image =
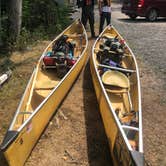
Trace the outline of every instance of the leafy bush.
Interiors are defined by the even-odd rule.
[[[26,49],[27,45],[31,42],[32,38],[31,40],[31,35],[29,31],[25,29],[27,28],[24,28],[26,27],[22,28],[20,35],[17,40],[14,46],[16,48],[14,49],[22,50]]]
[[[7,23],[4,24],[0,35],[3,37],[3,41],[6,41],[5,45],[8,46],[8,49],[16,49],[23,50],[31,43],[38,40],[47,39],[52,36],[55,35],[60,32],[67,26],[70,24],[69,14],[70,10],[70,7],[66,5],[58,5],[56,1],[52,0],[32,0],[34,1],[28,0],[24,0],[22,8],[23,12],[22,21],[22,27],[20,35],[15,43],[10,43],[9,38],[8,29],[6,28]],[[7,13],[4,14],[7,16]]]

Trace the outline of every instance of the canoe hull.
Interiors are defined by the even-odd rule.
[[[113,160],[114,165],[122,165],[122,160],[124,166],[128,166],[130,162],[131,163],[135,162],[133,161],[132,160],[131,155],[125,143],[121,133],[113,115],[111,110],[110,105],[107,100],[105,95],[99,83],[95,70],[93,63],[92,65],[92,60],[90,60],[91,65],[90,66],[92,76],[93,84],[95,89],[96,95],[98,101],[99,107],[103,122],[109,145],[111,154],[111,156]],[[120,147],[123,147],[123,149],[120,149]]]
[[[30,154],[37,141],[46,127],[50,119],[51,118],[62,101],[71,87],[87,60],[87,52],[85,51],[84,50],[83,54],[75,65],[63,79],[55,89],[51,92],[50,96],[46,98],[38,108],[33,116],[23,127],[19,130],[18,135],[14,141],[6,148],[2,149],[4,157],[5,157],[8,163],[8,165],[13,166],[21,166],[23,165]],[[33,80],[36,71],[34,70],[31,80]],[[27,89],[32,86],[30,81],[29,85],[28,85]]]
[[[102,82],[98,73],[96,64],[93,55],[97,41],[95,42],[92,52],[92,56],[90,58],[90,66],[93,83],[94,86],[97,99],[104,126],[108,141],[110,149],[111,155],[114,165],[122,165],[126,166],[131,165],[143,165],[143,153],[138,152],[129,150],[124,137],[124,133],[120,127],[119,128],[120,124],[119,121],[114,113],[115,111],[113,108],[106,92],[104,89]]]

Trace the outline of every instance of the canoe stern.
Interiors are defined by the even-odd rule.
[[[135,165],[139,166],[143,166],[144,164],[144,154],[137,151],[131,151],[131,155],[133,160],[135,164]]]
[[[8,147],[17,137],[19,133],[20,132],[16,131],[12,130],[14,131],[7,131],[7,132],[3,141],[0,148],[2,149],[0,150],[4,152]]]
[[[130,69],[130,71],[134,71],[130,76],[130,80],[132,80],[132,84],[130,87],[130,93],[132,92],[132,105],[129,105],[131,101],[129,98],[129,102],[126,105],[127,108],[137,110],[139,115],[139,123],[138,127],[129,126],[133,130],[139,133],[137,137],[139,141],[138,144],[138,148],[134,149],[131,145],[125,129],[125,124],[123,125],[119,119],[115,110],[116,109],[115,104],[118,103],[120,107],[123,100],[116,101],[111,98],[115,97],[116,100],[120,96],[112,94],[113,92],[108,91],[103,84],[101,77],[102,73],[100,69],[101,65],[97,58],[97,53],[100,49],[100,43],[104,41],[102,38],[103,35],[110,37],[120,36],[119,38],[123,39],[112,27],[108,26],[99,37],[94,44],[92,51],[92,55],[90,58],[90,66],[92,78],[98,102],[101,115],[108,140],[110,148],[110,150],[114,165],[122,165],[126,166],[128,165],[139,166],[143,166],[144,164],[143,144],[142,141],[142,118],[141,101],[140,86],[138,68],[135,58],[132,52],[129,48],[125,42],[126,47],[125,48],[129,50],[126,53],[126,60],[125,62],[123,58],[123,63],[125,69]],[[126,61],[129,60],[128,64]],[[114,70],[116,69],[111,69]]]

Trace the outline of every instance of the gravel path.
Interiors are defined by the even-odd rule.
[[[134,53],[136,57],[140,72],[142,92],[142,99],[143,121],[144,149],[146,162],[150,165],[166,165],[166,141],[166,124],[165,122],[166,112],[165,110],[166,106],[166,50],[165,52],[166,44],[166,19],[160,19],[153,23],[148,22],[143,18],[139,18],[134,21],[131,20],[126,16],[120,12],[121,5],[117,4],[113,4],[112,23],[123,37],[125,38],[131,49]]]

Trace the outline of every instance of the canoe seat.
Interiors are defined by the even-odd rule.
[[[39,82],[39,81],[36,82],[35,87],[34,89],[37,90],[50,90],[54,89],[59,82],[59,80],[46,80],[42,79],[44,80]]]
[[[118,88],[125,89],[129,89],[130,85],[129,78],[128,80],[127,76],[122,73],[118,71],[113,71],[109,70],[105,72],[102,76],[102,82],[106,85],[110,86],[117,87],[118,91],[120,89]]]

